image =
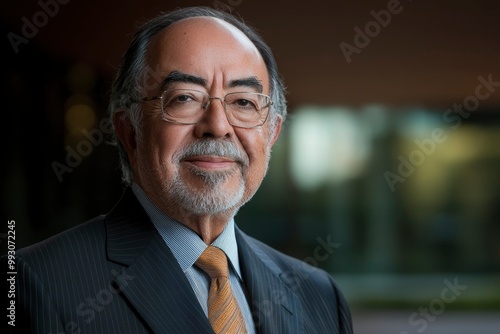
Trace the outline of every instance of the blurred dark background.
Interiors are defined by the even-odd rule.
[[[411,314],[439,299],[446,280],[466,285],[467,289],[431,321],[427,333],[445,333],[440,324],[456,334],[467,328],[459,324],[471,314],[476,323],[487,324],[483,331],[475,327],[474,333],[498,333],[500,304],[500,42],[499,37],[500,3],[493,0],[471,1],[300,1],[228,0],[185,1],[119,1],[44,0],[38,1],[4,1],[0,5],[3,65],[2,85],[4,154],[1,166],[2,193],[1,210],[3,221],[16,220],[16,248],[30,245],[100,214],[106,213],[123,193],[116,150],[108,144],[109,130],[106,113],[109,87],[124,52],[138,23],[161,12],[192,5],[214,6],[240,15],[261,33],[274,52],[288,89],[290,118],[275,150],[269,173],[256,197],[239,212],[236,221],[243,230],[283,251],[333,273],[353,307],[358,333],[378,331],[388,333],[387,324],[392,324],[392,333],[422,329],[409,320]],[[4,254],[6,224],[0,232]]]

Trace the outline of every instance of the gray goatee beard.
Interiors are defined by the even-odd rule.
[[[245,192],[244,174],[249,163],[247,155],[240,151],[235,144],[229,141],[223,141],[211,139],[206,139],[195,142],[174,155],[173,161],[179,168],[181,160],[189,157],[207,155],[231,158],[238,163],[239,168],[233,170],[223,171],[206,171],[192,166],[188,171],[200,178],[204,182],[205,186],[200,189],[194,189],[188,186],[178,173],[174,177],[171,183],[167,186],[166,190],[170,197],[175,199],[176,204],[181,206],[185,210],[192,214],[201,215],[210,215],[228,211],[232,209],[237,209],[237,205],[241,202]],[[222,189],[226,181],[237,173],[241,174],[236,188],[230,191]]]

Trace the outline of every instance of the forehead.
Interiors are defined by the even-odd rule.
[[[268,83],[267,69],[259,51],[249,38],[241,31],[232,25],[222,20],[211,17],[198,17],[181,20],[173,24],[156,34],[150,41],[147,52],[147,60],[150,67],[156,70],[157,74],[165,76],[172,71],[180,71],[201,76],[210,80],[216,73],[221,73],[225,76],[240,76],[247,77],[254,76],[263,81],[265,87]]]

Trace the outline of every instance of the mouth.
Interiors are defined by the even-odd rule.
[[[181,160],[181,162],[187,163],[199,169],[211,171],[218,171],[232,169],[236,165],[240,163],[233,158],[218,156],[191,156]]]

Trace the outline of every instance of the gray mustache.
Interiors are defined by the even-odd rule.
[[[174,159],[177,163],[178,162],[183,159],[194,156],[207,155],[223,157],[229,158],[234,160],[240,163],[245,167],[249,165],[249,159],[246,153],[240,151],[233,142],[226,140],[223,141],[211,139],[204,139],[194,142],[175,154]]]

